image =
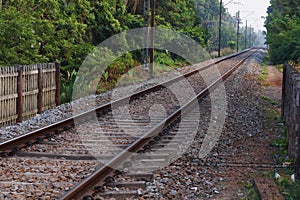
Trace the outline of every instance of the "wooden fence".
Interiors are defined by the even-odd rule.
[[[0,67],[0,126],[6,126],[21,122],[23,119],[27,119],[43,111],[54,107],[60,103],[60,63],[48,63],[46,64],[25,65],[23,66],[20,65],[7,67]]]
[[[295,168],[295,174],[297,179],[300,179],[300,75],[295,69],[288,65],[285,65],[283,74],[282,105],[282,116],[286,123],[287,127],[288,149],[289,156],[292,160],[293,165]]]

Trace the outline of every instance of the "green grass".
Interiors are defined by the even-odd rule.
[[[262,98],[266,101],[273,105],[278,105],[278,102],[265,95],[263,95]]]
[[[269,109],[267,113],[266,120],[267,126],[273,127],[270,125],[271,123],[282,124],[281,128],[279,128],[279,133],[277,133],[277,137],[270,143],[270,146],[274,148],[275,152],[274,151],[274,156],[278,163],[283,163],[288,162],[290,161],[288,157],[288,143],[286,131],[286,128],[283,122],[282,121],[280,116],[277,116],[277,114],[275,110]]]
[[[276,65],[277,70],[282,73],[283,73],[283,65]]]
[[[279,186],[280,190],[280,191],[283,195],[285,200],[299,200],[300,198],[300,182],[296,180],[295,182],[292,181],[290,177],[294,172],[290,169],[286,168],[287,169],[281,169],[276,171],[280,176],[279,180],[275,180],[275,183]],[[273,173],[274,175],[274,172]]]
[[[279,187],[281,192],[286,200],[299,200],[300,198],[300,182],[296,180],[295,182],[292,181],[290,177],[294,172],[291,168],[290,164],[291,162],[288,156],[288,144],[286,128],[280,117],[276,116],[276,112],[274,110],[270,109],[269,108],[267,115],[267,120],[269,124],[272,123],[282,124],[281,129],[280,127],[279,132],[277,138],[272,141],[270,145],[275,150],[274,155],[277,162],[286,166],[285,168],[277,169],[269,171],[269,175],[273,177],[274,177],[274,172],[276,171],[279,175],[280,173],[280,177],[277,181],[276,179],[275,182]]]
[[[285,168],[270,170],[267,176],[274,177],[275,170],[280,176],[279,180],[275,180],[275,182],[279,187],[281,192],[286,200],[300,200],[300,181],[293,182],[290,177],[294,172],[290,167],[290,160],[288,156],[288,144],[286,128],[281,118],[275,110],[269,107],[267,111],[266,118],[266,125],[267,129],[273,128],[274,124],[278,124],[276,125],[281,127],[277,129],[278,131],[276,135],[277,137],[269,144],[274,150],[273,155],[277,163],[282,164],[286,166]],[[270,103],[273,101],[270,98],[265,96],[264,99]]]
[[[255,189],[253,185],[253,181],[247,181],[247,183],[244,188],[245,188],[245,198],[244,196],[243,200],[260,200],[259,194],[258,193]]]
[[[285,200],[299,200],[300,198],[300,181],[292,182],[287,179],[283,179],[279,184],[281,191],[284,196]]]
[[[262,66],[262,74],[257,78],[261,81],[262,81],[266,79],[267,75],[267,68],[265,63],[263,63]]]

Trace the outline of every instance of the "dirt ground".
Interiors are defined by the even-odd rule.
[[[278,71],[279,70],[275,67],[270,65],[268,66],[267,67],[267,75],[266,79],[262,81],[263,87],[263,95],[265,95],[269,97],[274,100],[275,100],[279,103],[281,103],[282,85],[282,73]]]

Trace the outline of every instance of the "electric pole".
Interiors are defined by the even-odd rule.
[[[152,28],[151,29],[150,35],[151,37],[151,44],[152,48],[150,48],[150,79],[154,78],[153,77],[154,61],[154,53],[155,47],[154,49],[155,39],[155,28],[154,30],[155,24],[155,14],[156,0],[151,0],[151,22],[150,24]]]
[[[220,55],[221,49],[221,35],[222,21],[222,0],[220,0],[220,4],[219,19],[219,33],[218,44],[219,42],[218,47],[218,57],[222,56]]]
[[[156,0],[144,0],[144,20],[143,37],[144,41],[143,42],[143,70],[147,71],[149,70],[150,74],[150,78],[151,80],[153,76],[154,58],[154,40],[155,35],[154,31],[155,23],[155,6]],[[152,47],[149,52],[149,26],[153,27],[152,28],[150,32],[150,44]],[[148,66],[149,62],[148,61],[149,57],[149,53],[150,53],[150,66]]]
[[[149,69],[148,66],[148,59],[149,51],[147,47],[148,47],[149,31],[149,27],[150,15],[149,17],[150,11],[150,0],[144,0],[144,13],[143,11],[144,19],[143,36],[143,70],[146,71]]]
[[[251,42],[252,44],[252,37],[251,39],[252,35],[252,29],[250,25],[249,39],[249,48],[253,47],[252,46]]]
[[[245,50],[247,47],[247,19],[246,21],[245,34]]]
[[[237,53],[239,50],[239,31],[240,17],[240,11],[238,11],[237,16],[237,42],[236,40],[237,48]]]

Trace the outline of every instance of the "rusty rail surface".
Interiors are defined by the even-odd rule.
[[[220,83],[230,76],[233,72],[249,58],[253,54],[250,54],[245,58],[240,61],[228,71],[208,86],[194,97],[191,100],[168,117],[146,133],[140,138],[124,150],[111,160],[104,166],[99,169],[76,186],[62,197],[61,199],[64,200],[78,199],[84,197],[84,199],[93,199],[92,195],[93,191],[93,186],[103,184],[106,178],[114,173],[115,169],[122,164],[135,152],[137,152],[143,148],[151,139],[158,135],[161,131],[167,127],[173,122],[180,116],[189,111],[190,108],[201,99],[208,94],[209,91],[215,89],[218,85]],[[196,72],[190,72],[187,74],[194,73]],[[182,76],[186,76],[186,74]],[[174,78],[176,79],[180,77]]]
[[[111,108],[112,105],[119,105],[127,101],[131,98],[135,98],[141,95],[148,93],[157,89],[164,85],[168,85],[173,83],[179,80],[190,76],[198,72],[208,68],[214,65],[224,61],[240,55],[250,51],[250,48],[241,52],[229,55],[218,60],[199,69],[194,70],[178,76],[169,80],[154,86],[145,89],[132,95],[126,96],[118,100],[110,102],[95,108],[79,114],[58,122],[36,130],[31,132],[9,140],[0,143],[0,153],[9,153],[19,148],[25,147],[28,143],[32,143],[38,140],[47,136],[51,132],[57,131],[57,130],[74,124],[74,121],[80,119],[85,120],[89,115],[94,113],[95,111],[98,112]]]

